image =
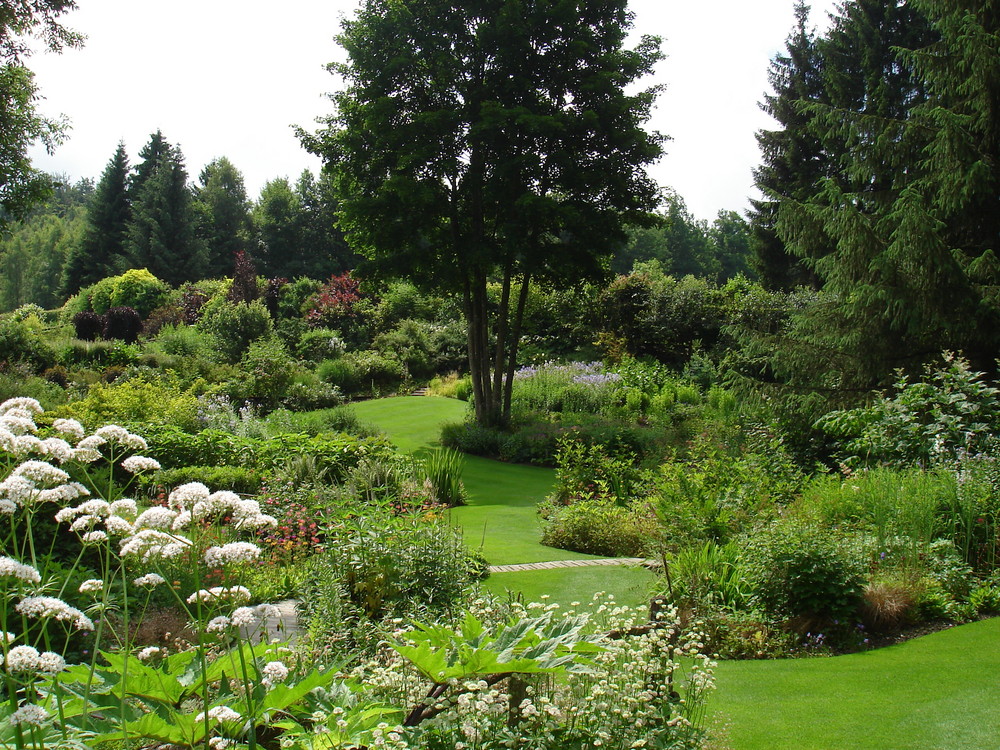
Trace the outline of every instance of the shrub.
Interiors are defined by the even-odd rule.
[[[357,370],[352,362],[343,357],[336,359],[323,360],[317,368],[317,375],[325,382],[338,388],[345,393],[352,393],[357,390],[358,382]]]
[[[667,562],[671,584],[670,594],[673,601],[683,607],[696,609],[700,613],[712,607],[722,607],[733,611],[745,608],[749,601],[749,588],[745,580],[739,547],[731,542],[722,546],[709,541],[701,545],[693,545],[682,549]]]
[[[183,308],[175,302],[160,306],[152,311],[143,323],[142,333],[145,338],[152,338],[158,335],[165,326],[185,326],[187,322],[187,317]]]
[[[190,325],[176,325],[170,324],[161,328],[155,340],[155,347],[167,354],[182,357],[206,357],[212,352],[212,342],[207,334]]]
[[[747,576],[756,599],[768,614],[777,619],[788,620],[793,628],[810,629],[836,619],[846,619],[856,610],[861,600],[864,567],[856,543],[847,536],[806,524],[784,521],[775,522],[748,535],[741,541],[747,566]]]
[[[567,506],[560,506],[546,503],[539,506],[542,519],[542,543],[549,546],[590,554],[611,557],[632,557],[645,555],[649,549],[650,543],[655,537],[655,520],[644,506],[624,507],[604,500],[586,499]]]
[[[96,283],[90,290],[90,301],[91,309],[98,314],[102,314],[115,307],[130,307],[137,311],[141,319],[146,318],[152,311],[168,302],[171,292],[169,285],[157,278],[146,269],[130,269],[120,276],[108,277]]]
[[[354,392],[367,393],[377,395],[395,391],[402,385],[407,376],[404,365],[397,359],[379,353],[371,350],[362,350],[349,353],[343,358],[353,366],[355,384]],[[350,393],[348,389],[341,386],[345,393]]]
[[[360,437],[369,437],[379,435],[378,429],[373,425],[361,422],[357,414],[347,405],[307,412],[298,412],[281,409],[273,412],[266,418],[268,428],[275,432],[295,433],[299,432],[311,435],[317,435],[328,432],[341,432]]]
[[[55,353],[36,328],[25,321],[18,321],[11,318],[0,319],[0,362],[13,363],[22,363],[30,367],[36,372],[40,372],[56,363]]]
[[[91,311],[81,311],[72,316],[72,322],[75,332],[76,338],[85,341],[95,341],[102,335],[104,327],[104,320],[103,316]]]
[[[233,303],[220,298],[206,305],[202,318],[198,322],[199,329],[211,333],[215,338],[224,361],[231,363],[238,362],[254,341],[270,336],[273,329],[270,316],[261,301]]]
[[[103,337],[107,340],[120,340],[130,344],[137,341],[142,330],[142,319],[139,313],[132,307],[121,306],[109,308],[104,315]]]
[[[197,398],[192,392],[183,390],[175,383],[168,380],[151,380],[143,378],[134,378],[110,384],[96,383],[92,385],[86,397],[61,407],[54,412],[59,417],[73,417],[89,427],[107,423],[128,424],[175,425],[183,429],[193,429],[197,424]],[[197,465],[200,461],[190,461],[190,465]]]
[[[320,362],[324,360],[334,360],[343,355],[346,350],[346,346],[337,331],[325,328],[316,328],[303,333],[295,349],[296,354],[299,358],[313,362]]]
[[[865,626],[872,632],[895,632],[915,621],[918,613],[918,606],[923,594],[925,583],[920,577],[904,571],[895,571],[875,578],[864,585],[860,613]]]
[[[356,314],[355,306],[361,299],[358,280],[351,277],[348,272],[337,276],[332,276],[310,299],[305,317],[313,327],[341,328],[349,323]]]
[[[846,459],[855,463],[867,462],[925,466],[955,461],[962,452],[974,453],[988,447],[1000,427],[1000,390],[987,383],[983,372],[974,372],[966,359],[946,352],[943,365],[933,369],[928,367],[924,380],[915,382],[901,375],[894,386],[894,396],[884,397],[872,406],[850,410],[832,412],[821,419],[817,424],[828,433],[839,439]]]
[[[281,402],[282,407],[297,412],[302,412],[329,408],[337,406],[345,401],[339,388],[322,381],[317,374],[309,371],[300,371],[293,373],[293,381],[286,389]]]
[[[427,378],[435,371],[436,355],[431,337],[432,325],[424,321],[403,320],[393,329],[378,335],[373,342],[374,348],[386,356],[390,356],[401,361],[410,376],[416,378]]]
[[[462,538],[449,524],[408,517],[381,516],[358,519],[356,526],[329,544],[326,552],[310,560],[311,577],[303,592],[306,622],[320,624],[324,610],[337,610],[347,613],[348,617],[379,621],[389,618],[409,619],[418,614],[451,612],[459,603],[470,582],[468,556]],[[326,637],[336,637],[337,633],[325,633]]]
[[[226,386],[231,398],[249,401],[260,407],[269,410],[275,408],[284,397],[295,376],[296,364],[282,344],[276,339],[272,337],[258,340],[251,343],[240,361],[237,376]]]
[[[445,448],[431,452],[425,459],[424,466],[427,477],[432,485],[435,498],[438,502],[448,506],[464,505],[467,499],[467,494],[461,477],[464,459],[462,454],[451,449]]]
[[[229,466],[188,466],[161,470],[152,475],[146,483],[151,489],[161,485],[168,492],[178,486],[192,482],[199,482],[209,487],[225,487],[240,494],[257,494],[261,488],[262,480],[259,473],[249,468]]]

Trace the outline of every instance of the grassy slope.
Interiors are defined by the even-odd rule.
[[[943,750],[1000,747],[1000,620],[994,619],[958,627],[884,649],[832,658],[721,663],[717,673],[718,690],[711,701],[732,750]]]
[[[472,456],[466,457],[463,479],[470,496],[469,505],[451,510],[451,521],[461,528],[470,547],[479,548],[492,565],[587,558],[591,556],[541,545],[535,506],[549,491],[554,480],[553,469],[504,463]],[[412,452],[438,445],[440,425],[465,418],[467,404],[453,399],[430,397],[396,397],[355,403],[351,406],[361,420],[374,423],[402,450]],[[546,592],[559,602],[589,597],[596,590],[609,590],[622,602],[642,602],[648,597],[638,582],[651,580],[645,571],[624,571],[618,568],[587,569],[576,568],[495,575],[487,586],[498,593],[507,587],[521,591],[529,599]]]

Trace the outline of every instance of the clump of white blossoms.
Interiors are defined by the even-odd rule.
[[[193,604],[197,602],[213,603],[222,601],[245,602],[249,601],[251,597],[250,591],[245,587],[237,585],[238,586],[225,587],[219,586],[208,589],[202,589],[190,595],[186,600],[188,604]]]
[[[261,671],[263,678],[262,682],[265,686],[270,687],[274,685],[285,681],[289,674],[289,669],[282,661],[273,661],[265,664]]]
[[[171,559],[180,556],[184,551],[192,546],[192,541],[183,536],[152,529],[141,529],[132,536],[125,539],[121,542],[120,553],[122,557],[136,557],[145,562],[161,559]]]
[[[0,557],[0,577],[11,577],[28,583],[37,584],[41,582],[41,577],[39,572],[33,567],[22,563],[10,557]]]
[[[225,706],[216,706],[208,710],[207,715],[209,719],[218,722],[227,722],[238,721],[243,717],[240,713],[229,707]],[[195,718],[196,723],[204,721],[206,716],[206,712],[201,712]]]
[[[66,664],[62,656],[54,652],[40,652],[33,647],[25,645],[19,645],[11,648],[6,657],[5,664],[8,671],[12,673],[51,674],[56,674],[65,669]]]
[[[210,547],[204,554],[205,563],[210,567],[222,567],[229,564],[237,564],[255,561],[260,557],[261,551],[257,545],[247,542],[233,542],[220,546]]]
[[[116,444],[124,448],[135,450],[145,450],[149,447],[146,442],[141,436],[131,433],[123,427],[111,424],[103,426],[95,431],[94,435],[110,443]]]
[[[122,467],[127,471],[133,474],[148,471],[156,471],[160,469],[161,465],[157,460],[142,456],[135,455],[129,457],[122,461]]]
[[[40,706],[33,704],[23,704],[10,715],[10,723],[17,726],[28,726],[41,727],[49,717],[48,712]]]
[[[94,625],[92,620],[79,610],[54,597],[39,596],[37,597],[26,597],[15,605],[15,611],[27,617],[38,618],[51,618],[61,621],[70,623],[79,630],[94,630]]]

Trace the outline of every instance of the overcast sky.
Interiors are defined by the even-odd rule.
[[[333,41],[341,17],[357,8],[357,0],[284,0],[280,4],[237,0],[78,0],[80,8],[64,17],[66,25],[88,36],[84,49],[37,55],[29,60],[44,98],[41,108],[47,115],[65,114],[73,124],[68,139],[51,157],[38,148],[33,154],[38,169],[97,180],[121,140],[133,161],[153,130],[161,129],[168,141],[181,146],[192,181],[207,162],[226,155],[243,172],[250,197],[255,199],[264,183],[282,175],[294,180],[303,169],[319,170],[319,160],[302,150],[290,126],[313,127],[315,118],[332,111],[324,95],[337,87],[337,81],[323,66],[342,54]],[[667,84],[649,126],[671,137],[665,157],[650,170],[658,182],[679,192],[696,218],[711,219],[722,209],[743,211],[753,190],[751,170],[759,162],[754,132],[772,124],[757,106],[767,88],[768,61],[781,50],[793,23],[793,0],[633,0],[636,32],[661,35],[666,56],[650,82]],[[813,23],[823,27],[832,0],[813,2]]]

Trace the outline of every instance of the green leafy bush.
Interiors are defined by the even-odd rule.
[[[112,307],[132,307],[143,320],[155,309],[166,303],[171,295],[171,287],[145,269],[130,269],[120,276],[108,277],[94,284],[89,291],[90,309],[99,314],[104,314]]]
[[[545,502],[538,508],[542,519],[542,543],[549,546],[590,554],[613,557],[623,556],[634,557],[646,555],[656,535],[656,522],[649,510],[642,504],[626,507],[602,499],[585,499],[566,506]]]
[[[131,378],[120,380],[112,384],[94,383],[84,398],[61,407],[54,412],[57,416],[75,418],[85,425],[93,427],[108,423],[131,425],[172,425],[180,429],[194,429],[197,425],[198,399],[191,391],[182,389],[176,382],[166,379]],[[190,461],[188,465],[197,465],[200,461]]]
[[[305,331],[301,336],[295,349],[297,356],[302,359],[313,362],[320,362],[324,360],[335,359],[343,355],[346,350],[346,345],[337,331],[325,328],[318,328]]]
[[[219,351],[226,362],[235,363],[239,361],[253,342],[271,335],[273,328],[269,313],[261,301],[233,303],[217,297],[206,304],[202,311],[202,316],[197,325],[199,329],[210,333],[215,337]]]
[[[266,417],[266,421],[269,429],[275,432],[298,433],[317,435],[328,432],[339,432],[361,437],[371,437],[379,435],[380,431],[374,425],[362,422],[350,406],[344,405],[315,411],[299,412],[282,409],[276,410]]]
[[[777,521],[757,530],[740,541],[746,563],[747,578],[757,602],[772,618],[792,621],[793,628],[814,629],[819,624],[850,617],[860,605],[864,573],[863,555],[854,539],[830,530],[791,521]]]
[[[447,448],[443,448],[434,451],[427,455],[424,462],[424,469],[433,489],[435,498],[438,502],[451,507],[465,504],[467,499],[467,493],[461,478],[464,461],[463,453]]]
[[[460,603],[471,582],[469,556],[460,535],[446,522],[431,522],[413,517],[371,516],[358,519],[354,526],[335,539],[329,538],[326,552],[315,556],[309,561],[310,577],[303,588],[304,618],[311,633],[321,639],[335,641],[359,621],[381,621],[391,618],[410,618],[452,612]]]
[[[226,386],[229,397],[238,401],[248,401],[265,410],[273,409],[284,399],[287,390],[294,380],[297,367],[295,360],[290,356],[284,346],[275,337],[267,337],[251,342],[240,360],[236,375]]]
[[[51,346],[47,343],[40,330],[27,321],[20,321],[7,317],[0,320],[0,362],[15,363],[22,363],[31,367],[35,372],[39,372],[56,364],[56,355]]]
[[[884,397],[871,406],[826,414],[817,425],[839,440],[846,460],[856,463],[883,463],[926,466],[955,461],[961,452],[974,453],[989,447],[1000,428],[1000,390],[986,382],[985,373],[973,371],[966,359],[945,352],[943,365],[933,369],[929,367],[923,380],[914,382],[902,374],[894,385],[894,396]]]
[[[254,469],[231,466],[187,466],[161,470],[152,475],[146,482],[149,487],[163,486],[168,492],[175,487],[191,482],[199,482],[209,487],[225,487],[232,491],[243,494],[255,494],[260,491],[262,478]]]

